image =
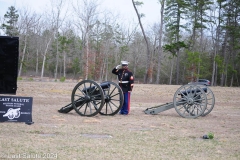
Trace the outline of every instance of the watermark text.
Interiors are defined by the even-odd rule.
[[[57,153],[25,153],[13,154],[9,154],[1,153],[0,151],[0,159],[57,159],[58,156]]]

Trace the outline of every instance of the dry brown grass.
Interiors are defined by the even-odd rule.
[[[94,117],[81,117],[74,110],[67,114],[58,113],[57,110],[71,102],[70,101],[71,91],[77,83],[43,82],[27,82],[19,81],[17,95],[22,96],[33,97],[33,118],[34,124],[28,125],[21,123],[0,123],[0,159],[6,156],[32,156],[31,160],[36,156],[54,156],[47,159],[53,159],[56,154],[58,159],[66,160],[92,159],[92,160],[101,159],[126,159],[124,160],[157,159],[171,160],[179,159],[190,160],[194,159],[203,160],[236,160],[240,159],[240,97],[240,88],[220,87],[211,87],[215,95],[216,100],[215,107],[211,113],[205,117],[200,117],[196,119],[187,119],[180,117],[174,109],[169,110],[156,115],[147,115],[142,112],[147,108],[172,101],[174,93],[181,86],[173,85],[152,85],[136,84],[131,98],[131,108],[130,115],[126,116],[117,115],[113,116],[104,116],[98,115]],[[209,132],[213,132],[215,136],[213,140],[205,140],[201,137]]]

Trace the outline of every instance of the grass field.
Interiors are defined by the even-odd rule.
[[[70,103],[71,92],[77,82],[37,82],[19,81],[18,84],[17,96],[33,97],[33,109],[32,113],[34,124],[30,125],[23,123],[14,123],[6,122],[0,123],[0,159],[45,159],[76,160],[86,159],[91,160],[143,160],[147,159],[156,160],[240,160],[240,87],[210,87],[214,93],[216,101],[213,111],[207,116],[194,119],[188,119],[180,117],[177,113],[174,108],[156,115],[146,115],[143,111],[147,108],[173,101],[173,96],[175,92],[180,86],[176,85],[156,85],[136,84],[132,93],[131,100],[131,110],[129,115],[125,116],[120,115],[110,116],[103,116],[99,115],[92,117],[85,117],[79,116],[74,110],[67,114],[57,113],[60,108]],[[214,133],[214,139],[204,139],[201,137],[209,132]]]

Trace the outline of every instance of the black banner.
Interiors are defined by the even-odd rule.
[[[0,96],[0,122],[6,122],[4,121],[13,122],[24,122],[28,124],[34,123],[32,121],[32,108],[33,98],[31,97],[24,97],[6,96]]]
[[[19,50],[19,38],[17,37],[0,36],[0,94],[11,94],[15,95],[16,94],[17,86],[18,66]]]

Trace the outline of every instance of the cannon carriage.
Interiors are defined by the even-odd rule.
[[[75,110],[79,115],[83,116],[87,116],[89,117],[97,115],[98,113],[102,115],[114,115],[118,113],[121,108],[123,104],[123,93],[121,89],[116,83],[109,81],[103,82],[99,84],[91,80],[84,80],[80,82],[74,87],[74,88],[72,92],[71,99],[71,103],[67,105],[59,110],[57,110],[61,113],[67,113],[71,111],[71,110]]]
[[[188,84],[180,87],[175,93],[173,97],[173,102],[171,102],[146,109],[144,112],[147,114],[151,114],[153,115],[170,109],[175,108],[176,112],[182,117],[187,118],[196,118],[200,116],[205,116],[211,112],[213,110],[215,102],[215,98],[213,93],[211,89],[208,87],[204,85],[196,85]]]
[[[97,115],[98,113],[102,115],[114,115],[118,113],[121,108],[123,104],[124,98],[123,93],[119,85],[113,82],[109,81],[103,82],[99,84],[91,80],[83,80],[77,84],[74,88],[72,92],[71,99],[71,103],[57,111],[61,113],[67,113],[74,110],[80,115],[89,117]],[[173,97],[173,102],[171,102],[146,109],[144,112],[146,114],[150,114],[154,115],[159,113],[170,109],[175,108],[176,112],[182,117],[187,118],[196,118],[200,116],[205,116],[211,112],[214,106],[215,102],[215,98],[213,93],[211,89],[204,85],[196,85],[188,84],[180,87],[175,93]]]

